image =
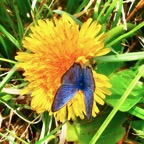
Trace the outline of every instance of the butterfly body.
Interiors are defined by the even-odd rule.
[[[93,102],[93,95],[95,88],[95,83],[93,77],[92,71],[90,67],[86,66],[87,67],[82,68],[80,64],[76,63],[75,62],[63,76],[61,79],[61,82],[62,84],[57,91],[52,105],[52,111],[54,112],[58,110],[68,103],[76,94],[80,89],[84,94],[84,99],[86,110],[86,115],[88,119],[88,121],[91,117]]]

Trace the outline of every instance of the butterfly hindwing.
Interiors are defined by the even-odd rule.
[[[85,86],[86,87],[89,89],[91,89],[93,92],[95,89],[95,84],[92,71],[90,67],[87,66],[86,68],[83,68],[83,74]]]
[[[84,90],[84,98],[86,110],[86,115],[88,120],[90,120],[92,113],[93,99],[93,91],[87,88],[85,89]]]
[[[83,68],[83,78],[85,86],[84,89],[84,98],[86,110],[86,115],[88,119],[89,120],[90,120],[92,113],[92,108],[93,104],[94,96],[93,96],[95,88],[95,84],[91,68],[89,68],[88,66],[85,68]]]
[[[75,62],[63,76],[61,80],[62,82],[61,86],[60,87],[57,91],[52,105],[52,110],[53,112],[58,110],[68,103],[72,98],[78,91],[79,90],[77,86],[77,82],[82,71],[82,69],[80,65],[76,63]]]

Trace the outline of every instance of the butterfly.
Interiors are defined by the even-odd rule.
[[[57,91],[55,95],[54,100],[52,106],[52,110],[53,112],[57,111],[67,104],[75,95],[80,89],[84,94],[84,99],[86,111],[86,115],[88,120],[90,120],[92,113],[92,109],[94,97],[93,97],[95,89],[95,84],[91,68],[88,66],[84,66],[83,69],[79,63],[74,63],[66,72],[62,77],[61,80],[61,85]]]

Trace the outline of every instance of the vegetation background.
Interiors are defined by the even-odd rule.
[[[23,144],[34,143],[38,144],[47,143],[72,143],[85,144],[89,143],[106,144],[144,144],[144,36],[144,0],[62,0],[1,0],[0,3],[0,143],[25,143]],[[106,98],[104,107],[100,107],[101,111],[97,117],[93,118],[91,122],[87,122],[86,120],[78,120],[72,123],[67,123],[67,132],[65,129],[64,124],[58,123],[45,112],[41,115],[38,115],[30,109],[30,95],[20,96],[20,89],[26,85],[23,79],[22,71],[15,68],[15,64],[17,63],[14,58],[17,51],[24,51],[22,44],[23,39],[27,33],[29,27],[39,19],[44,19],[61,15],[64,11],[71,16],[80,25],[90,17],[99,22],[102,26],[102,31],[106,32],[108,36],[104,42],[106,47],[110,47],[112,51],[109,55],[92,59],[97,61],[97,65],[92,65],[97,68],[97,72],[104,74],[109,77],[113,87],[111,88],[112,96]]]

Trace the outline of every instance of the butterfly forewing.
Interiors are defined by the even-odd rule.
[[[64,83],[69,85],[73,85],[71,84],[75,85],[77,82],[79,78],[80,73],[81,75],[82,70],[81,66],[79,64],[75,63],[68,69],[70,70],[66,70],[68,71],[63,75],[62,80],[62,85]]]
[[[61,80],[62,84],[58,90],[57,90],[52,106],[52,110],[53,112],[58,110],[68,103],[72,98],[78,91],[79,90],[77,86],[77,82],[79,79],[79,75],[81,74],[82,70],[81,66],[78,64],[76,63],[75,62],[63,76]]]
[[[78,91],[78,87],[77,89],[74,85],[69,86],[71,85],[62,84],[64,85],[61,85],[56,94],[52,105],[52,111],[54,112],[58,110],[68,103],[72,98]]]

